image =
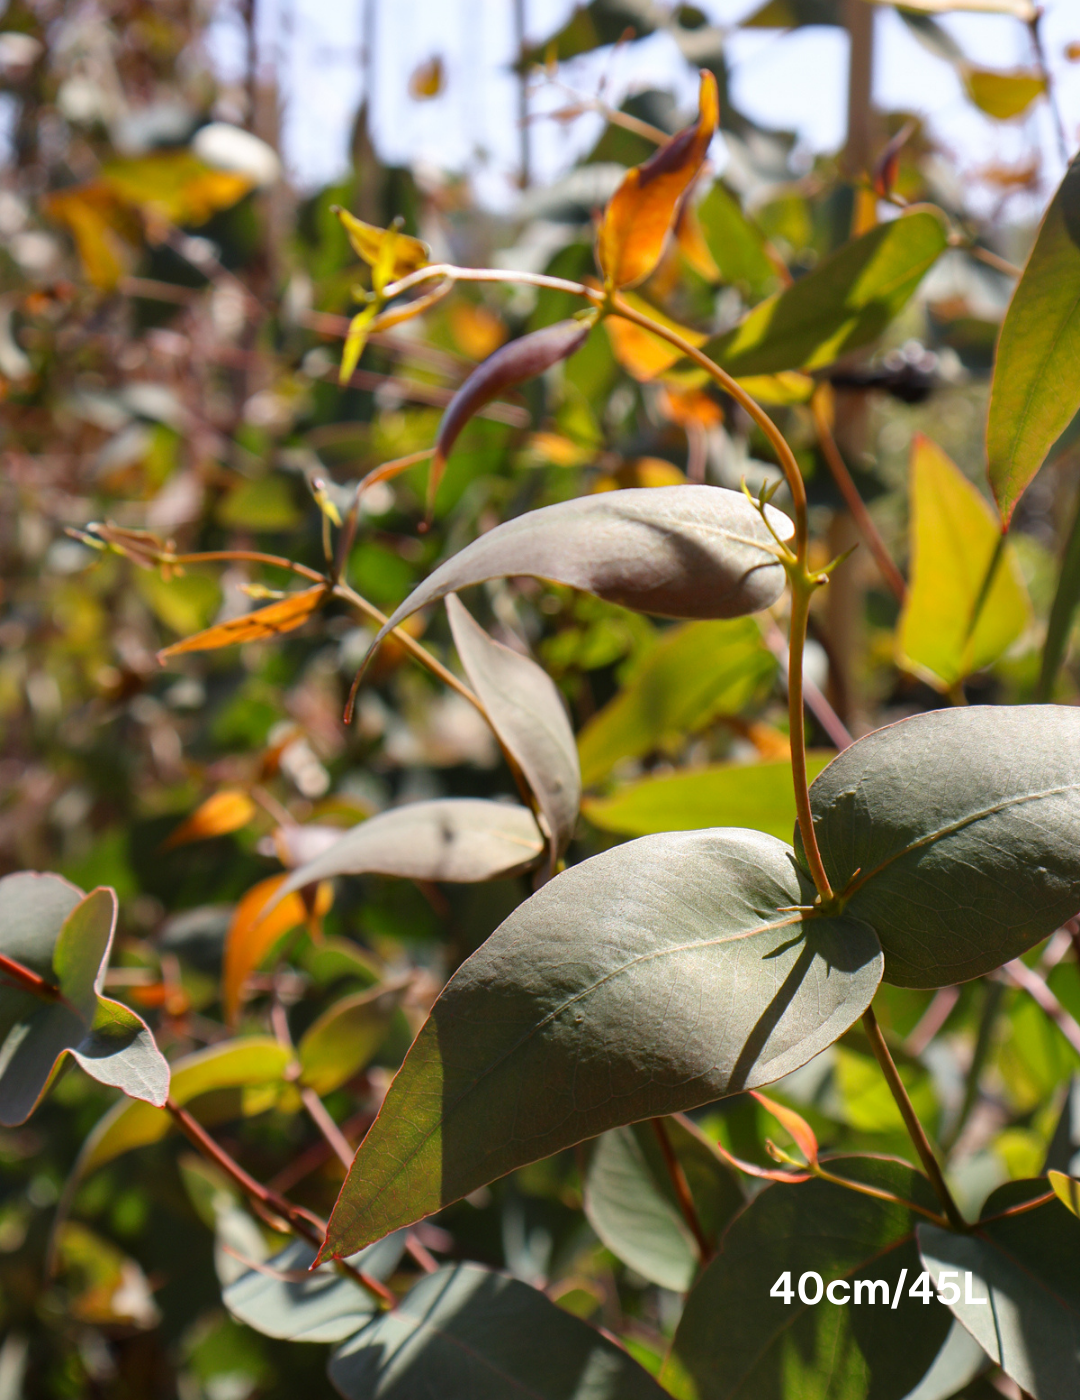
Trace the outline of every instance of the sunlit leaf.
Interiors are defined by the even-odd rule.
[[[446,602],[454,643],[470,683],[482,702],[499,739],[519,765],[551,834],[553,856],[563,851],[572,837],[577,818],[582,783],[575,739],[562,698],[547,673],[532,660],[495,642],[474,620],[457,597],[451,593]]]
[[[679,204],[700,171],[717,126],[719,115],[719,96],[715,75],[702,69],[697,123],[676,135],[642,165],[630,169],[606,208],[597,241],[597,259],[607,285],[618,289],[642,281],[656,267],[675,222]]]
[[[359,362],[374,320],[379,310],[377,303],[371,303],[351,319],[343,348],[339,376],[339,383],[345,386],[351,378]]]
[[[417,101],[429,100],[440,95],[445,85],[445,72],[443,60],[437,55],[420,63],[412,72],[409,79],[408,88],[410,96]]]
[[[964,85],[970,99],[979,109],[997,120],[1012,120],[1024,114],[1035,100],[1046,92],[1046,81],[1040,74],[1033,72],[1003,72],[967,67],[963,73]]]
[[[172,631],[183,634],[203,627],[216,614],[221,602],[221,590],[217,580],[207,574],[189,572],[167,579],[157,572],[141,569],[132,576],[135,590],[159,620]]]
[[[1080,1358],[1080,1290],[1075,1263],[1080,1244],[1080,1221],[1057,1199],[1015,1216],[994,1220],[994,1216],[1047,1193],[1045,1180],[1022,1180],[999,1187],[985,1203],[979,1223],[970,1233],[958,1234],[923,1222],[917,1232],[923,1264],[936,1278],[942,1270],[956,1270],[961,1281],[956,1301],[947,1303],[953,1313],[1008,1376],[1036,1400],[1068,1400],[1075,1390]]]
[[[200,225],[221,210],[231,207],[253,187],[253,179],[241,173],[212,168],[187,150],[163,151],[148,155],[111,161],[102,167],[99,179],[103,186],[125,203],[151,216],[158,215],[173,223],[185,225]]]
[[[644,381],[652,379],[670,368],[681,358],[681,352],[667,341],[620,316],[607,316],[602,323],[611,343],[613,353],[622,367],[635,378]],[[624,293],[622,299],[636,311],[677,333],[695,347],[703,345],[708,337],[676,322],[633,293]]]
[[[163,849],[172,849],[191,842],[208,839],[240,829],[248,823],[256,813],[256,805],[245,791],[234,789],[223,789],[204,801],[193,813],[172,832],[163,845]]]
[[[919,433],[913,442],[910,467],[911,579],[897,634],[898,663],[944,692],[959,681],[997,660],[1030,624],[1032,608],[1013,548],[1007,543],[1000,558],[996,558],[1002,536],[991,505],[937,445]],[[996,568],[986,596],[982,597],[992,560]]]
[[[697,209],[698,220],[709,250],[716,263],[721,280],[744,291],[750,301],[756,301],[776,290],[779,280],[777,270],[767,254],[764,234],[743,212],[735,198],[719,180],[714,184]]]
[[[505,323],[495,312],[482,304],[477,304],[464,300],[455,300],[448,312],[448,320],[453,337],[461,351],[471,359],[482,361],[495,352],[506,340],[508,333]]]
[[[1060,1171],[1050,1170],[1047,1174],[1049,1184],[1057,1197],[1074,1216],[1080,1217],[1080,1181]]]
[[[329,595],[325,586],[317,585],[262,608],[224,622],[161,650],[158,654],[159,661],[184,653],[218,648],[284,634],[301,626],[324,604]]]
[[[1073,161],[1049,207],[1005,317],[998,342],[988,418],[987,441],[990,480],[1003,522],[1008,524],[1017,501],[1080,406],[1080,377],[1075,372],[1080,353],[1080,162]]]
[[[820,368],[841,355],[876,338],[907,303],[923,277],[947,246],[946,229],[937,214],[918,210],[881,225],[842,248],[788,288],[758,304],[739,326],[708,342],[704,350],[735,377],[772,374],[787,370]]]
[[[1030,24],[1038,12],[1031,0],[903,0],[903,8],[931,14],[964,13],[985,13],[1009,15]],[[867,0],[867,2],[881,5],[894,4],[896,0]]]
[[[745,826],[782,838],[790,836],[796,814],[790,764],[786,761],[743,764],[720,764],[642,779],[619,787],[609,796],[584,799],[582,812],[595,827],[625,835],[639,836],[664,831],[699,829],[719,825]],[[808,774],[812,777],[823,770],[834,755],[811,752],[808,756]]]
[[[374,268],[378,263],[386,241],[390,238],[394,238],[391,276],[395,279],[405,276],[428,264],[429,250],[426,244],[410,236],[402,234],[395,229],[383,229],[363,222],[347,211],[335,205],[332,209],[344,227],[350,243],[359,257],[370,266]]]
[[[66,226],[74,239],[85,274],[92,284],[102,290],[111,290],[127,269],[133,245],[140,236],[138,223],[110,192],[98,182],[53,192],[44,199],[43,208],[49,217]]]
[[[844,892],[846,912],[874,927],[885,953],[886,980],[900,986],[938,987],[975,978],[1017,957],[1049,935],[1080,908],[1080,709],[1060,705],[954,708],[917,715],[871,733],[839,753],[809,790],[819,846],[833,889]]]
[[[730,1093],[771,1082],[811,1058],[858,1018],[872,997],[882,969],[877,939],[865,925],[848,919],[816,918],[805,923],[789,910],[807,898],[786,844],[759,833],[733,829],[655,835],[608,850],[559,874],[517,909],[450,980],[417,1038],[357,1156],[333,1213],[325,1253],[347,1254],[403,1224],[412,1223],[513,1169],[627,1122],[688,1109]]]
[[[295,892],[282,896],[280,892],[287,876],[279,875],[261,881],[248,891],[236,906],[226,937],[222,976],[222,1004],[227,1023],[234,1024],[240,1011],[245,981],[261,964],[273,947],[289,932],[319,919],[332,904],[332,888],[328,885],[319,886],[313,908],[309,909],[300,895]],[[301,881],[298,889],[309,882]]]
[[[618,694],[586,723],[577,739],[583,782],[590,786],[606,776],[620,759],[640,757],[703,728],[720,715],[739,715],[754,699],[762,695],[776,673],[776,660],[763,643],[758,625],[749,619],[689,623],[670,630],[641,659]],[[787,835],[790,826],[773,834]]]
[[[297,1048],[303,1083],[323,1097],[346,1083],[368,1064],[386,1037],[392,1023],[396,1002],[395,994],[376,987],[337,1001],[312,1023],[301,1038]]]

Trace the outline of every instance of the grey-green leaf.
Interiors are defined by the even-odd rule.
[[[534,661],[496,642],[480,627],[453,593],[445,599],[454,642],[467,677],[484,706],[498,738],[519,765],[551,835],[551,865],[568,844],[575,828],[581,796],[581,776],[575,739],[563,701],[550,677]]]
[[[434,1006],[356,1157],[331,1219],[326,1253],[349,1254],[401,1225],[413,1222],[513,1169],[621,1124],[694,1107],[735,1091],[768,1083],[797,1068],[843,1033],[866,1010],[880,978],[882,958],[873,931],[851,918],[802,920],[788,908],[807,902],[811,888],[798,877],[791,847],[758,832],[721,829],[649,836],[605,852],[560,874],[517,909],[455,974]]]
[[[837,756],[812,784],[810,795],[819,845],[833,888],[848,893],[844,910],[875,928],[885,953],[885,979],[898,985],[925,988],[949,985],[979,976],[1013,959],[1050,934],[1080,908],[1080,709],[1071,706],[962,707],[918,715],[867,735]]]
[[[614,1128],[598,1138],[591,1151],[584,1180],[584,1207],[588,1220],[600,1239],[615,1255],[647,1279],[680,1293],[689,1289],[700,1263],[698,1247],[681,1211],[668,1174],[652,1122]],[[737,1181],[716,1153],[687,1120],[673,1117],[663,1120],[665,1131],[686,1177],[702,1227],[710,1240],[745,1201]]]
[[[308,884],[340,875],[373,873],[423,880],[469,883],[497,878],[527,867],[541,855],[545,842],[531,812],[523,806],[477,799],[435,799],[390,809],[359,824],[317,857],[293,872],[276,893],[272,907],[292,892]]]
[[[471,1263],[462,1263],[423,1277],[393,1311],[380,1316],[334,1354],[328,1367],[331,1382],[347,1400],[513,1400],[662,1400],[666,1393],[621,1347],[586,1323],[557,1307],[538,1291],[518,1281]]]
[[[924,1265],[936,1280],[942,1270],[960,1271],[960,1298],[950,1309],[1000,1367],[1035,1400],[1074,1400],[1080,1384],[1080,1274],[1076,1268],[1080,1250],[1080,1222],[1056,1199],[1019,1215],[997,1221],[988,1218],[1047,1191],[1045,1181],[1012,1181],[994,1191],[983,1208],[982,1221],[970,1234],[957,1234],[925,1223],[919,1226],[918,1237]],[[966,1288],[966,1273],[971,1273],[970,1295]]]
[[[954,1321],[943,1345],[926,1375],[903,1400],[950,1400],[990,1366],[989,1359],[981,1346],[958,1322]]]
[[[680,1378],[696,1400],[792,1400],[796,1396],[826,1397],[830,1400],[903,1400],[930,1368],[950,1328],[950,1313],[936,1301],[926,1306],[907,1291],[921,1272],[914,1227],[920,1217],[900,1204],[873,1198],[823,1180],[812,1180],[799,1185],[775,1184],[761,1192],[725,1233],[720,1254],[707,1267],[688,1298],[663,1380]],[[929,1210],[937,1203],[926,1179],[908,1165],[891,1159],[846,1157],[827,1163],[836,1175],[890,1192]],[[796,1292],[805,1273],[818,1273],[824,1286],[842,1278],[849,1288],[847,1304],[804,1303]],[[769,1293],[784,1272],[790,1272],[792,1302]],[[889,1299],[883,1304],[881,1286],[868,1292],[866,1283],[883,1282]],[[811,1277],[804,1288],[812,1298],[818,1287]]]
[[[638,611],[679,619],[733,617],[763,610],[778,600],[785,583],[784,570],[770,549],[774,542],[756,510],[741,493],[711,486],[687,485],[604,492],[543,507],[497,525],[437,568],[395,611],[376,637],[377,646],[389,630],[426,605],[470,585],[499,577],[532,576],[559,582]],[[788,537],[794,528],[787,516],[769,507],[769,519],[780,538]]]
[[[340,1342],[356,1333],[374,1316],[377,1306],[372,1296],[332,1265],[325,1265],[309,1273],[316,1252],[304,1243],[296,1240],[270,1259],[253,1259],[270,1273],[249,1267],[222,1289],[222,1300],[234,1317],[265,1335],[286,1340],[319,1343]],[[404,1250],[404,1237],[399,1232],[349,1260],[354,1267],[378,1279],[385,1279],[396,1267]]]

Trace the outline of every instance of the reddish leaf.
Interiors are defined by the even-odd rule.
[[[774,1116],[791,1136],[810,1164],[816,1164],[818,1157],[818,1145],[815,1135],[807,1122],[797,1113],[774,1100],[752,1089],[751,1095],[770,1113]]]
[[[309,912],[300,893],[289,894],[264,915],[287,876],[283,874],[258,882],[240,901],[235,910],[226,938],[223,973],[222,1000],[226,1023],[235,1024],[242,1003],[244,984],[250,973],[257,969],[276,942],[287,933],[311,920],[317,922],[332,904],[332,888],[328,883],[318,886],[313,912]]]

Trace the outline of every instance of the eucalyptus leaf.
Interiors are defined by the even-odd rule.
[[[100,888],[85,896],[59,877],[22,873],[0,880],[0,952],[38,973],[56,992],[52,997],[39,996],[17,987],[0,984],[0,1123],[10,1127],[26,1121],[53,1082],[68,1054],[93,1078],[151,1104],[162,1105],[168,1093],[169,1069],[146,1025],[133,1011],[101,994],[116,922],[117,902],[113,890]]]
[[[717,181],[697,207],[697,214],[705,240],[725,283],[733,284],[745,292],[754,302],[775,289],[779,279],[777,271],[766,252],[766,241],[762,232],[744,213],[736,199],[721,182]]]
[[[621,759],[642,757],[672,740],[680,741],[722,715],[738,715],[765,691],[776,674],[776,659],[762,641],[760,629],[751,618],[693,622],[669,629],[645,654],[617,695],[588,721],[577,738],[582,777],[587,786],[601,780]]]
[[[710,340],[703,349],[733,376],[760,375],[795,369],[815,369],[831,363],[845,353],[876,338],[907,303],[921,280],[947,246],[946,229],[937,214],[919,211],[879,225],[836,252],[805,276],[756,306],[736,328]]]
[[[875,928],[885,954],[885,979],[897,985],[926,988],[949,985],[977,977],[1021,955],[1080,909],[1080,708],[1049,705],[957,708],[921,714],[866,735],[837,756],[812,784],[810,796],[818,842],[833,889],[843,893],[845,912]]]
[[[1017,501],[1080,406],[1080,379],[1074,370],[1080,353],[1080,161],[1073,161],[1048,209],[1003,322],[997,348],[987,426],[987,444],[990,480],[1003,523],[1008,525]]]
[[[347,1082],[368,1064],[386,1037],[393,1020],[397,999],[393,992],[378,987],[337,1000],[307,1028],[297,1046],[302,1082],[320,1096],[324,1096]]]
[[[581,793],[581,776],[574,736],[563,701],[550,677],[534,661],[492,640],[453,593],[445,599],[454,642],[469,681],[482,702],[498,738],[521,768],[551,835],[552,860],[565,849],[574,833]]]
[[[826,1397],[830,1400],[902,1400],[929,1370],[948,1333],[951,1315],[936,1301],[926,1305],[907,1291],[922,1272],[914,1233],[919,1216],[904,1205],[871,1197],[821,1179],[794,1185],[777,1183],[763,1190],[725,1232],[720,1254],[706,1268],[689,1296],[662,1379],[683,1378],[684,1391],[698,1400],[794,1400],[798,1396]],[[938,1207],[927,1179],[906,1164],[888,1158],[840,1157],[826,1163],[835,1175],[886,1191],[931,1211]],[[847,1302],[806,1304],[797,1293],[801,1278],[815,1272],[826,1286],[839,1278],[848,1285]],[[769,1290],[788,1271],[793,1295],[789,1303]],[[881,1280],[888,1290],[888,1305],[881,1304],[881,1288],[868,1293],[866,1283]],[[818,1286],[809,1278],[804,1288],[812,1297]]]
[[[1034,1400],[1074,1400],[1080,1375],[1080,1278],[1076,1265],[1080,1247],[1080,1222],[1056,1198],[1021,1215],[995,1220],[990,1217],[1046,1193],[1046,1181],[1012,1181],[992,1192],[983,1209],[980,1222],[970,1233],[958,1234],[924,1223],[917,1228],[923,1264],[937,1282],[941,1270],[956,1270],[961,1274],[958,1300],[947,1305],[993,1360]]]
[[[264,1265],[265,1270],[249,1267],[222,1287],[222,1301],[234,1317],[262,1334],[286,1340],[319,1343],[341,1342],[360,1330],[376,1314],[377,1306],[373,1296],[331,1263],[308,1273],[315,1258],[315,1250],[302,1241],[295,1241],[269,1259],[256,1258],[251,1262]],[[355,1268],[380,1280],[387,1278],[399,1264],[406,1243],[400,1231],[346,1261]]]
[[[1056,680],[1066,653],[1077,607],[1080,602],[1080,498],[1078,498],[1076,512],[1066,541],[1055,594],[1051,608],[1041,662],[1037,699],[1046,702],[1052,698]]]
[[[340,875],[375,873],[419,880],[470,883],[498,878],[530,866],[542,853],[545,842],[529,809],[514,804],[464,798],[430,800],[390,809],[359,824],[313,860],[293,871],[275,894],[267,912],[288,895],[310,884]]]
[[[949,1400],[960,1393],[973,1380],[990,1367],[990,1361],[983,1349],[965,1328],[954,1321],[940,1350],[929,1370],[916,1387],[903,1400]]]
[[[652,777],[623,785],[605,797],[585,799],[582,812],[592,824],[604,830],[635,836],[671,830],[687,830],[723,824],[746,826],[782,838],[792,830],[796,815],[790,764],[786,760],[746,764],[719,764]],[[807,757],[808,776],[812,779],[828,765],[833,754],[811,751]]]
[[[804,923],[792,907],[808,902],[812,890],[798,877],[791,849],[774,838],[750,831],[715,830],[651,836],[613,849],[564,871],[519,907],[451,978],[414,1043],[360,1149],[335,1207],[324,1252],[346,1255],[404,1224],[412,1223],[511,1170],[624,1123],[682,1110],[782,1077],[831,1043],[864,1012],[880,979],[881,955],[873,931],[855,920],[819,918]]]
[[[547,506],[501,523],[440,565],[395,611],[376,637],[376,646],[389,631],[424,606],[472,584],[499,577],[533,576],[565,584],[637,611],[678,618],[733,617],[765,609],[778,600],[785,583],[783,568],[771,551],[775,544],[753,505],[741,493],[710,486],[682,485],[604,492]],[[768,519],[781,539],[791,535],[793,526],[787,516],[769,507]]]
[[[621,1347],[526,1284],[471,1263],[462,1263],[422,1277],[392,1312],[384,1313],[333,1354],[328,1368],[331,1381],[345,1400],[415,1400],[436,1395],[441,1400],[505,1400],[516,1395],[529,1400],[664,1400],[665,1392]]]

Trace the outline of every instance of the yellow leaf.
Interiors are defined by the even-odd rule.
[[[715,283],[720,281],[722,275],[706,240],[695,207],[689,200],[683,203],[676,227],[676,238],[680,252],[692,269],[708,282]]]
[[[1012,547],[1005,544],[973,631],[970,625],[1000,539],[1000,527],[989,503],[936,444],[920,434],[913,443],[910,474],[911,526],[911,582],[898,630],[898,663],[942,692],[999,658],[1028,625],[1032,613],[1028,596]]]
[[[487,307],[458,299],[450,308],[448,318],[451,333],[460,350],[470,358],[479,361],[486,359],[507,340],[508,331],[502,319]]]
[[[164,843],[162,849],[167,850],[192,842],[207,839],[237,830],[246,825],[256,813],[255,804],[245,791],[234,789],[225,789],[216,793],[201,804],[194,813],[177,827]]]
[[[445,85],[445,70],[442,58],[437,55],[420,63],[413,71],[409,79],[408,88],[410,96],[417,101],[431,100],[441,94]]]
[[[749,376],[737,379],[741,387],[760,403],[770,405],[784,405],[809,401],[814,391],[815,382],[811,376],[795,371],[784,371],[771,375]]]
[[[416,239],[393,230],[382,229],[363,222],[339,206],[333,206],[333,210],[343,225],[354,250],[363,261],[374,268],[378,262],[385,241],[391,233],[395,239],[392,274],[394,278],[399,278],[426,265],[429,257],[428,246]]]
[[[647,382],[670,368],[682,358],[682,352],[665,340],[618,316],[607,316],[603,322],[615,357],[623,368],[636,379]],[[696,347],[705,343],[707,336],[680,325],[632,293],[623,293],[622,298],[631,308],[674,331]]]
[[[657,266],[684,195],[701,170],[719,118],[719,97],[715,76],[707,70],[701,70],[698,123],[679,132],[642,165],[630,169],[605,210],[597,241],[597,258],[607,286],[619,289],[643,280]]]
[[[1057,1197],[1074,1216],[1080,1217],[1080,1182],[1068,1175],[1056,1170],[1049,1170],[1047,1176],[1051,1187]]]
[[[110,162],[102,170],[99,183],[121,201],[147,215],[157,215],[177,224],[196,225],[203,223],[215,213],[236,204],[253,186],[251,178],[243,174],[219,170],[207,165],[190,151],[179,150]]]
[[[641,457],[625,463],[613,471],[601,474],[595,481],[592,489],[594,493],[604,491],[631,488],[647,488],[686,484],[686,476],[679,468],[667,460],[651,457]]]
[[[242,1002],[245,982],[279,940],[294,929],[311,922],[316,923],[330,908],[332,901],[332,885],[325,881],[318,886],[313,910],[310,914],[300,893],[289,894],[263,918],[262,914],[287,876],[283,874],[258,882],[240,901],[235,910],[226,937],[223,968],[222,1001],[226,1023],[235,1024]]]
[[[998,120],[1010,120],[1023,115],[1034,101],[1046,91],[1046,83],[1041,74],[1033,72],[1000,72],[965,66],[962,74],[965,88],[972,102],[986,114]]]
[[[92,284],[104,290],[112,289],[126,270],[131,248],[140,236],[137,224],[113,196],[98,181],[52,194],[42,203],[46,214],[67,227],[73,238],[86,276]]]
[[[161,662],[172,656],[188,652],[212,649],[266,638],[288,632],[302,626],[323,604],[329,595],[325,586],[317,585],[273,604],[217,625],[159,651],[158,658]]]
[[[339,374],[339,384],[344,385],[348,383],[358,364],[371,329],[371,324],[378,311],[378,305],[373,303],[359,312],[350,322],[343,349],[342,358]]]

